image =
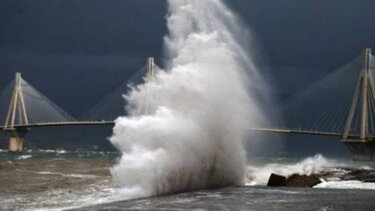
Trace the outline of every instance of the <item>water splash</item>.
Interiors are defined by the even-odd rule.
[[[169,0],[167,21],[169,33],[165,38],[165,46],[167,58],[167,70],[158,72],[153,81],[134,88],[127,97],[129,117],[120,117],[115,122],[114,133],[110,140],[123,154],[118,164],[111,169],[114,179],[121,187],[125,198],[148,196],[167,193],[245,184],[245,154],[243,143],[248,135],[250,125],[262,115],[255,102],[256,89],[263,84],[250,55],[243,47],[249,44],[242,38],[251,35],[221,0]],[[250,77],[252,84],[248,83]]]
[[[343,167],[350,166],[349,164],[326,158],[319,154],[312,157],[306,158],[299,162],[295,163],[282,164],[280,163],[272,163],[262,166],[249,165],[247,168],[246,179],[246,185],[266,185],[271,174],[272,173],[285,176],[287,177],[293,174],[309,175],[321,172],[323,170],[328,168],[332,169],[338,167]]]

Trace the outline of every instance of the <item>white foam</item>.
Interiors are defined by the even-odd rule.
[[[16,160],[24,160],[28,159],[32,157],[32,155],[21,155],[17,157]]]
[[[272,173],[285,176],[287,177],[293,174],[298,174],[307,175],[319,173],[323,171],[329,172],[334,176],[327,178],[321,179],[322,183],[318,184],[313,188],[326,188],[349,189],[375,189],[375,183],[367,183],[359,181],[354,180],[348,181],[341,181],[339,177],[348,173],[348,172],[344,167],[356,168],[361,169],[372,169],[368,166],[363,166],[360,164],[348,162],[347,163],[325,158],[321,155],[316,155],[316,156],[307,158],[299,162],[286,164],[274,163],[268,164],[264,166],[259,166],[249,165],[247,170],[246,179],[246,185],[252,186],[253,185],[266,185],[268,181],[271,174]]]
[[[29,194],[25,193],[18,195],[12,195],[13,202],[9,199],[4,199],[9,207],[17,207],[17,210],[42,210],[46,211],[63,210],[75,209],[88,206],[92,206],[100,204],[114,202],[120,200],[120,199],[116,197],[118,194],[118,190],[112,186],[108,186],[107,181],[101,181],[95,184],[89,186],[85,189],[76,190],[71,188],[68,195],[65,189],[61,189],[53,190],[45,192],[38,194]]]
[[[270,176],[272,173],[285,176],[289,176],[296,173],[299,174],[309,175],[314,173],[318,173],[325,169],[330,168],[342,166],[346,166],[346,164],[342,163],[332,160],[324,158],[322,155],[315,155],[317,156],[307,158],[299,162],[292,164],[280,164],[276,163],[268,164],[264,166],[257,166],[249,165],[247,169],[246,179],[246,185],[266,185]]]
[[[321,183],[313,187],[316,188],[323,188],[342,189],[368,189],[375,190],[375,183],[368,183],[355,180],[351,180],[347,181],[324,181]]]
[[[69,174],[57,172],[41,171],[39,172],[37,172],[37,174],[48,175],[58,175],[63,177],[80,178],[95,178],[99,177],[95,175],[83,174]]]

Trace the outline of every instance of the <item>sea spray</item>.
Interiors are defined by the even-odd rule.
[[[243,143],[248,136],[250,125],[257,120],[261,113],[256,104],[255,93],[261,84],[261,80],[250,55],[244,48],[248,44],[244,38],[251,35],[221,0],[169,0],[167,22],[169,32],[165,39],[166,69],[157,73],[152,81],[135,87],[126,97],[129,116],[117,118],[111,142],[123,153],[118,164],[111,169],[114,180],[121,186],[125,197],[141,197],[167,193],[244,184],[246,159]]]
[[[246,185],[266,185],[268,181],[271,174],[272,173],[285,176],[287,177],[293,174],[309,175],[313,174],[317,174],[326,169],[333,169],[337,167],[349,167],[351,164],[345,162],[341,162],[336,160],[328,159],[321,155],[319,153],[313,157],[308,157],[298,162],[294,163],[270,163],[262,166],[250,165],[247,166],[246,181]]]

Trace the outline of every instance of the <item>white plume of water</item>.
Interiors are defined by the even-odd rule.
[[[260,113],[254,99],[254,92],[249,92],[249,88],[255,90],[261,83],[259,75],[244,46],[248,45],[242,38],[250,35],[240,22],[221,0],[169,0],[167,21],[169,33],[165,38],[165,45],[167,57],[167,70],[158,72],[151,82],[138,86],[127,97],[129,117],[120,117],[115,121],[114,134],[109,140],[123,153],[119,163],[110,170],[114,178],[128,197],[137,197],[192,190],[245,184],[246,159],[243,144],[248,135],[250,125],[256,120]],[[252,84],[248,83],[250,77]]]

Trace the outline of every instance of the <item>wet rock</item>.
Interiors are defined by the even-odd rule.
[[[312,174],[314,175],[304,175],[294,174],[290,176],[287,178],[283,176],[275,174],[271,174],[267,186],[276,187],[282,186],[293,187],[312,187],[320,183],[321,183],[321,181],[318,176],[319,175]]]
[[[312,187],[320,183],[322,182],[318,176],[318,175],[313,174],[311,175],[305,175],[293,174],[286,179],[285,186],[292,187]]]
[[[267,187],[268,186],[272,187],[285,186],[286,178],[286,177],[280,175],[274,174],[272,173],[268,181]]]
[[[341,180],[356,180],[366,182],[375,182],[375,172],[374,170],[360,169],[351,169],[353,170],[349,170],[347,174],[340,177]]]
[[[375,183],[375,169],[366,169],[344,168],[334,168],[330,169],[326,169],[316,174],[306,175],[294,174],[286,178],[283,176],[275,174],[271,174],[268,182],[268,186],[272,186],[275,187],[279,186],[296,187],[312,187],[320,183],[321,183],[321,179],[331,181],[342,181],[353,180],[365,182],[370,183]]]

